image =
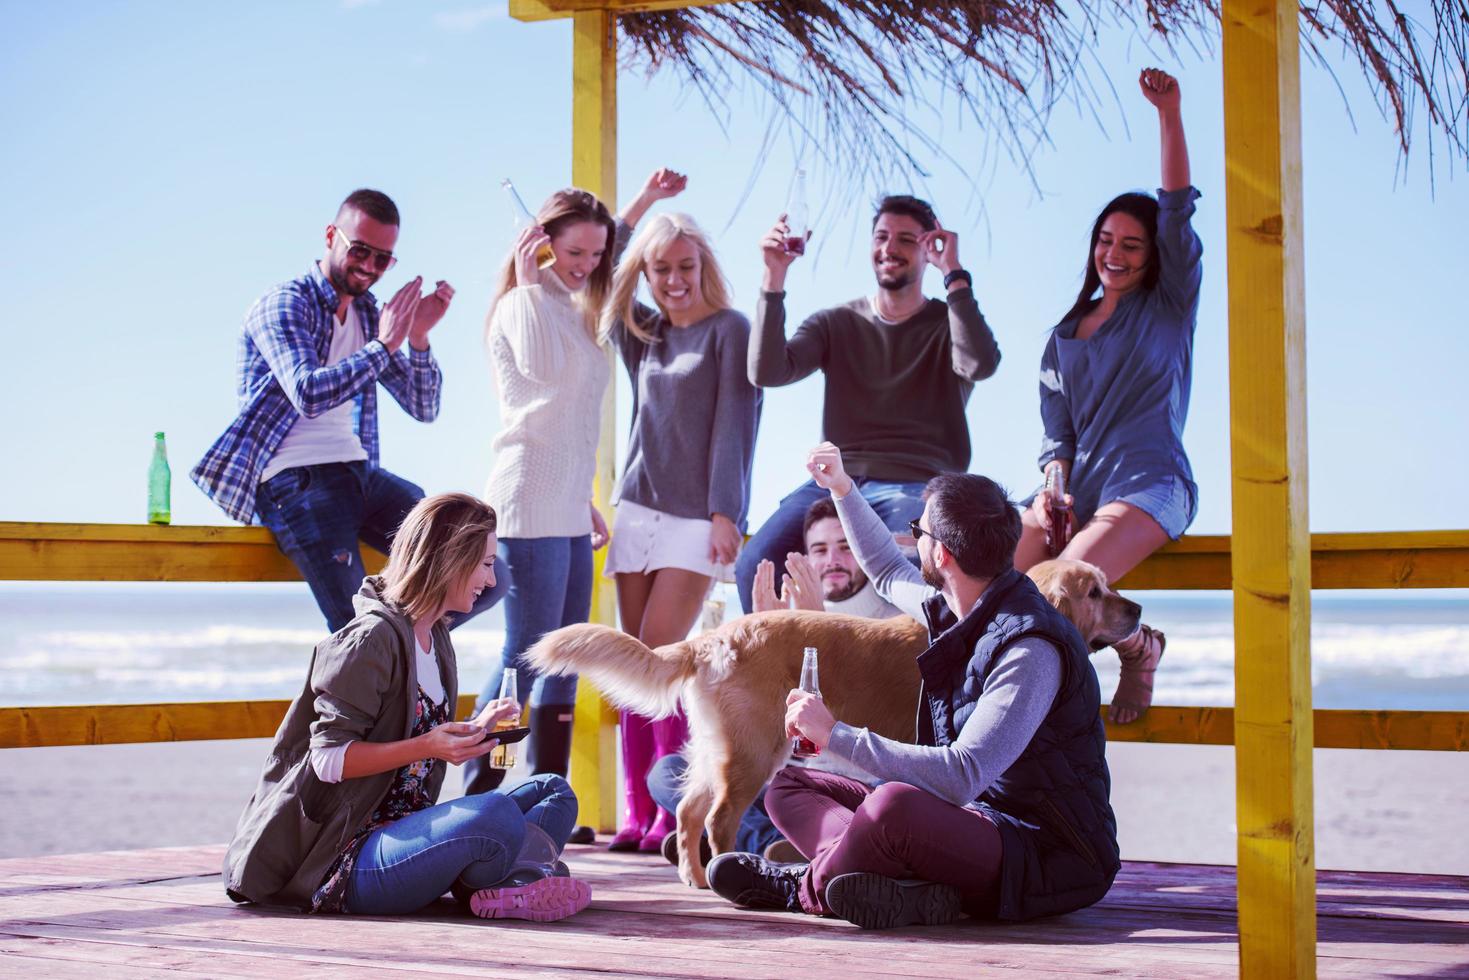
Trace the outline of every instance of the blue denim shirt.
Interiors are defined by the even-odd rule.
[[[1190,223],[1199,191],[1189,188],[1160,192],[1156,246],[1160,270],[1156,287],[1124,295],[1112,315],[1086,340],[1075,339],[1079,319],[1066,319],[1055,328],[1043,353],[1040,376],[1041,409],[1045,432],[1039,461],[1042,468],[1053,459],[1073,460],[1069,488],[1079,523],[1089,519],[1100,506],[1173,476],[1183,480],[1189,492],[1189,521],[1196,507],[1197,489],[1181,440],[1190,399],[1192,346],[1199,300],[1202,246]]]
[[[274,287],[257,301],[246,315],[237,354],[238,416],[189,474],[196,484],[228,514],[246,525],[254,521],[256,492],[260,475],[279,444],[299,416],[313,417],[355,398],[354,426],[371,466],[379,461],[375,381],[380,381],[414,419],[431,422],[439,413],[442,376],[436,361],[429,350],[390,353],[378,337],[379,313],[374,295],[366,292],[352,301],[368,343],[342,361],[326,365],[339,295],[318,263],[313,262],[306,275]]]

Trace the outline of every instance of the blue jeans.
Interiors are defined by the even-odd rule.
[[[469,796],[430,807],[379,828],[368,836],[353,867],[346,892],[346,908],[354,914],[397,915],[421,910],[447,892],[457,879],[472,890],[494,887],[504,880],[521,850],[527,822],[537,824],[561,849],[577,820],[577,799],[564,777],[548,774],[533,777],[507,793],[493,792]]]
[[[359,590],[365,574],[358,540],[386,554],[403,519],[424,495],[421,488],[385,470],[359,462],[308,465],[284,470],[258,487],[257,508],[262,524],[272,532],[280,550],[298,567],[333,633],[355,618],[352,600]],[[456,626],[494,605],[509,590],[509,579],[497,569],[497,585],[482,593],[471,612],[454,617]]]
[[[752,612],[752,584],[760,560],[770,559],[777,568],[777,583],[787,554],[791,552],[804,552],[805,546],[802,529],[806,513],[815,502],[829,494],[813,481],[808,481],[782,500],[773,514],[743,548],[736,563],[736,584],[743,612]],[[854,477],[854,486],[888,528],[897,533],[908,533],[908,523],[923,515],[925,482],[897,482]]]
[[[577,685],[577,676],[540,676],[521,660],[523,653],[544,635],[562,626],[586,622],[590,612],[593,573],[592,552],[589,534],[572,538],[500,538],[497,568],[505,568],[511,585],[505,604],[506,638],[500,665],[492,670],[480,694],[479,706],[497,698],[504,668],[517,669],[518,691],[522,707],[529,698],[533,706],[574,704]]]
[[[676,813],[677,807],[684,795],[683,780],[687,767],[686,759],[680,754],[670,754],[659,759],[648,773],[647,784],[650,793],[659,806],[671,813]],[[755,800],[742,816],[736,835],[735,851],[760,854],[770,844],[783,839],[766,812],[764,800],[765,792],[763,787]]]

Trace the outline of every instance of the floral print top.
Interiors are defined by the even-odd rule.
[[[347,886],[357,859],[368,836],[379,828],[435,804],[426,787],[426,783],[440,760],[426,759],[413,762],[397,770],[390,789],[369,820],[347,843],[312,897],[312,912],[347,912],[346,899]],[[417,696],[411,737],[419,736],[452,719],[447,699],[436,705],[420,687]]]

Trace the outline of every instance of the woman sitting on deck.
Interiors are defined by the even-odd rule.
[[[1189,402],[1192,352],[1201,278],[1201,244],[1190,223],[1199,193],[1192,185],[1176,79],[1158,69],[1145,69],[1139,79],[1143,95],[1159,110],[1163,183],[1158,198],[1139,193],[1121,194],[1105,207],[1094,223],[1083,285],[1075,303],[1053,332],[1041,359],[1040,390],[1045,437],[1039,462],[1046,473],[1058,468],[1065,479],[1077,530],[1060,556],[1091,562],[1115,581],[1172,538],[1177,539],[1194,519],[1198,493],[1181,439]],[[1166,642],[1162,632],[1142,624],[1132,637],[1116,645],[1122,673],[1108,713],[1114,723],[1132,722],[1151,705],[1154,674]],[[1051,525],[1044,493],[1037,493],[1025,513],[1014,565],[1023,572],[1049,556],[1046,538]]]
[[[590,903],[590,886],[569,876],[557,859],[576,820],[577,800],[563,777],[552,774],[534,776],[509,793],[489,792],[435,805],[446,767],[486,754],[498,743],[488,734],[500,720],[517,715],[521,706],[508,699],[491,702],[469,723],[454,722],[458,676],[445,615],[469,610],[480,593],[495,584],[496,516],[492,508],[468,494],[443,494],[421,500],[404,519],[381,576],[368,577],[355,599],[356,619],[316,646],[305,688],[292,703],[278,731],[254,795],[241,816],[226,856],[224,875],[230,898],[313,911],[389,915],[418,911],[451,891],[478,917],[549,921],[567,917]]]

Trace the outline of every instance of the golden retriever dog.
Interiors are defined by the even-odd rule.
[[[914,741],[919,682],[915,659],[929,645],[926,628],[907,616],[876,620],[831,613],[783,610],[745,616],[691,639],[653,649],[621,631],[595,624],[573,625],[547,634],[524,655],[536,670],[552,674],[576,673],[589,678],[612,704],[654,717],[667,717],[682,703],[690,724],[686,789],[676,815],[680,878],[690,886],[708,887],[698,845],[705,830],[713,854],[731,851],[740,819],[763,785],[789,760],[791,740],[783,728],[787,693],[797,686],[805,646],[819,649],[821,695],[836,718],[898,741]],[[1094,649],[1122,639],[1136,629],[1140,607],[1111,591],[1101,570],[1083,562],[1060,560],[1038,564],[1029,574],[1049,600],[1072,621]]]

